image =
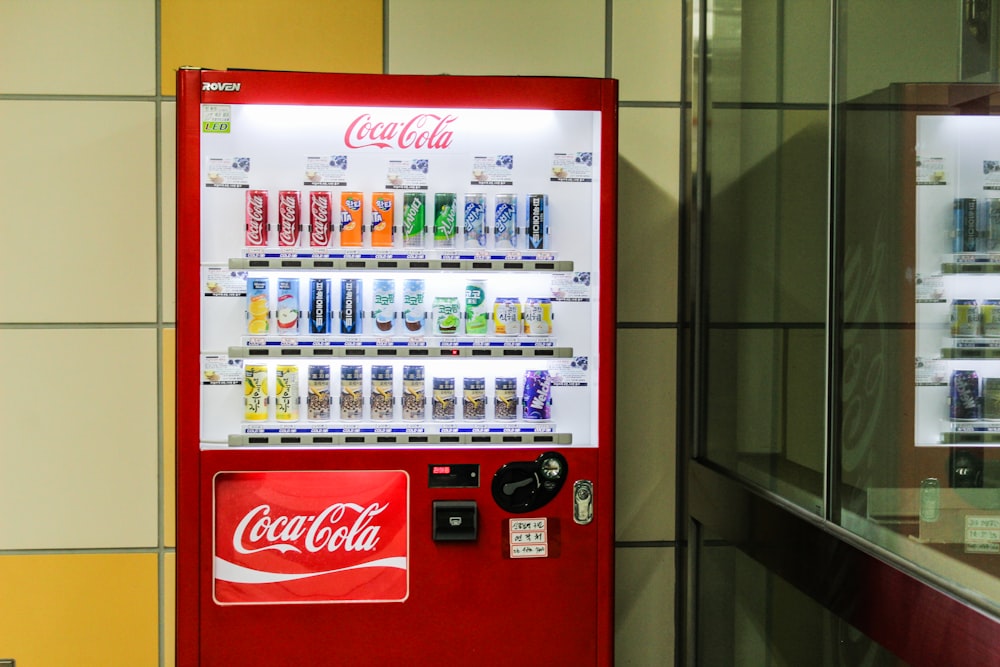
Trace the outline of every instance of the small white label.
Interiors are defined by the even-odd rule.
[[[548,543],[547,518],[532,518],[530,519],[509,519],[510,558],[530,558],[545,557],[549,556]]]
[[[971,553],[1000,553],[1000,516],[965,516],[965,551]]]

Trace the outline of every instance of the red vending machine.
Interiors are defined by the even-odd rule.
[[[617,82],[598,79],[359,75],[187,69],[178,73],[177,590],[177,665],[611,665],[613,660],[616,138]]]

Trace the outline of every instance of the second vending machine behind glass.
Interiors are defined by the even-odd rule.
[[[477,664],[610,664],[613,565],[616,81],[597,79],[386,76],[189,70],[178,73],[178,664]]]

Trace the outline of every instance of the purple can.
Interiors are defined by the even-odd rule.
[[[949,415],[951,420],[977,420],[981,418],[981,407],[979,378],[976,371],[966,370],[957,370],[952,373],[949,388]]]
[[[526,420],[538,421],[551,419],[551,407],[552,403],[551,390],[551,376],[547,370],[530,370],[525,372],[525,379],[522,404],[523,408],[522,416]]]

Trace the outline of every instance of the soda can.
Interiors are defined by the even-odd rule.
[[[311,191],[309,195],[310,207],[310,223],[309,246],[314,247],[328,247],[332,241],[331,193],[327,191]]]
[[[540,297],[531,297],[526,299],[524,309],[523,321],[524,333],[531,336],[545,336],[552,335],[553,329],[552,303],[550,298]]]
[[[466,193],[465,198],[463,226],[464,232],[464,244],[466,248],[485,248],[487,244],[488,229],[485,225],[486,215],[486,196],[482,193]]]
[[[464,311],[465,333],[469,335],[487,335],[489,326],[489,310],[486,301],[486,280],[469,280],[466,285],[464,301]]]
[[[956,370],[951,375],[949,387],[949,417],[953,420],[978,420],[981,415],[980,387],[978,374],[974,371],[968,370]]]
[[[247,278],[247,333],[253,335],[263,335],[269,333],[270,309],[269,294],[270,290],[268,278]]]
[[[421,279],[406,279],[403,284],[402,320],[407,332],[414,335],[422,334],[424,330],[425,314],[424,299],[425,293],[425,282]]]
[[[425,376],[423,365],[403,366],[402,419],[408,421],[421,421],[425,419],[426,413]]]
[[[544,194],[528,194],[527,198],[526,227],[526,239],[528,250],[544,250],[550,248],[548,210],[548,197]]]
[[[279,365],[276,369],[276,386],[275,393],[276,421],[298,421],[300,417],[299,375],[297,366],[291,365]]]
[[[451,248],[455,247],[457,232],[457,197],[455,193],[436,193],[435,198],[435,211],[433,235],[435,247]]]
[[[970,299],[954,299],[951,303],[951,335],[954,337],[972,337],[980,335],[980,314],[978,305],[976,300]]]
[[[394,328],[396,315],[395,306],[395,281],[391,279],[375,279],[373,283],[373,304],[372,317],[376,332],[387,334],[392,332]]]
[[[330,304],[331,284],[329,279],[315,278],[310,280],[309,323],[309,334],[331,334],[331,309]]]
[[[477,377],[475,378],[464,378],[463,383],[463,419],[467,421],[480,421],[485,420],[486,406],[485,377]]]
[[[989,198],[983,201],[982,211],[977,211],[980,222],[981,233],[979,238],[980,250],[984,252],[995,252],[1000,251],[1000,199],[996,198]]]
[[[513,194],[497,194],[495,200],[493,233],[494,235],[494,247],[500,249],[511,249],[517,247],[517,196]]]
[[[517,335],[521,334],[521,323],[522,319],[521,306],[519,299],[515,297],[497,297],[494,302],[493,314],[494,328],[495,333],[502,336]]]
[[[278,194],[278,218],[277,225],[278,245],[282,247],[297,247],[299,243],[301,224],[301,197],[299,191],[291,190],[281,190]]]
[[[530,370],[525,372],[525,378],[522,404],[523,410],[522,415],[524,419],[536,421],[551,419],[551,408],[552,404],[551,389],[551,376],[547,370]]]
[[[340,247],[362,247],[363,222],[363,195],[359,192],[341,192],[340,217]]]
[[[394,403],[393,378],[393,366],[373,366],[371,376],[370,409],[370,419],[377,421],[387,421],[393,419]]]
[[[515,377],[495,377],[494,404],[494,419],[506,421],[516,420],[517,416],[518,401],[517,390],[517,381]]]
[[[403,223],[403,246],[410,248],[422,248],[424,245],[426,200],[423,192],[406,192],[404,196]]]
[[[263,247],[268,245],[268,192],[264,190],[248,190],[246,194],[245,217],[245,243],[247,247]]]
[[[362,333],[363,327],[362,283],[361,279],[346,278],[341,280],[340,307],[340,334],[353,335]]]
[[[433,334],[438,335],[455,335],[458,331],[460,307],[458,297],[435,297],[432,306],[432,312]]]
[[[456,399],[454,378],[446,378],[434,377],[433,382],[432,411],[432,418],[435,420],[455,420]]]
[[[341,367],[340,415],[341,419],[347,421],[357,421],[361,419],[364,399],[362,391],[362,379],[363,371],[361,365],[346,365]]]
[[[955,198],[953,206],[953,252],[957,253],[968,252],[975,252],[977,248],[977,237],[978,233],[977,220],[977,201],[973,198]]]
[[[308,373],[307,419],[315,421],[330,420],[330,367],[323,365],[309,365]]]
[[[293,335],[298,333],[300,315],[299,282],[298,278],[279,278],[276,285],[278,286],[276,316],[277,330],[279,334]]]
[[[983,388],[982,392],[983,412],[982,417],[987,420],[1000,420],[1000,378],[984,378],[982,384]]]
[[[393,192],[377,192],[372,194],[371,221],[371,246],[376,247],[393,247],[395,228],[394,224],[395,196]]]
[[[988,337],[995,338],[1000,337],[1000,300],[996,299],[988,299],[983,301],[980,310],[981,335]]]
[[[244,388],[244,420],[249,421],[263,421],[267,419],[268,409],[267,367],[262,365],[245,365],[244,370],[245,375]]]

